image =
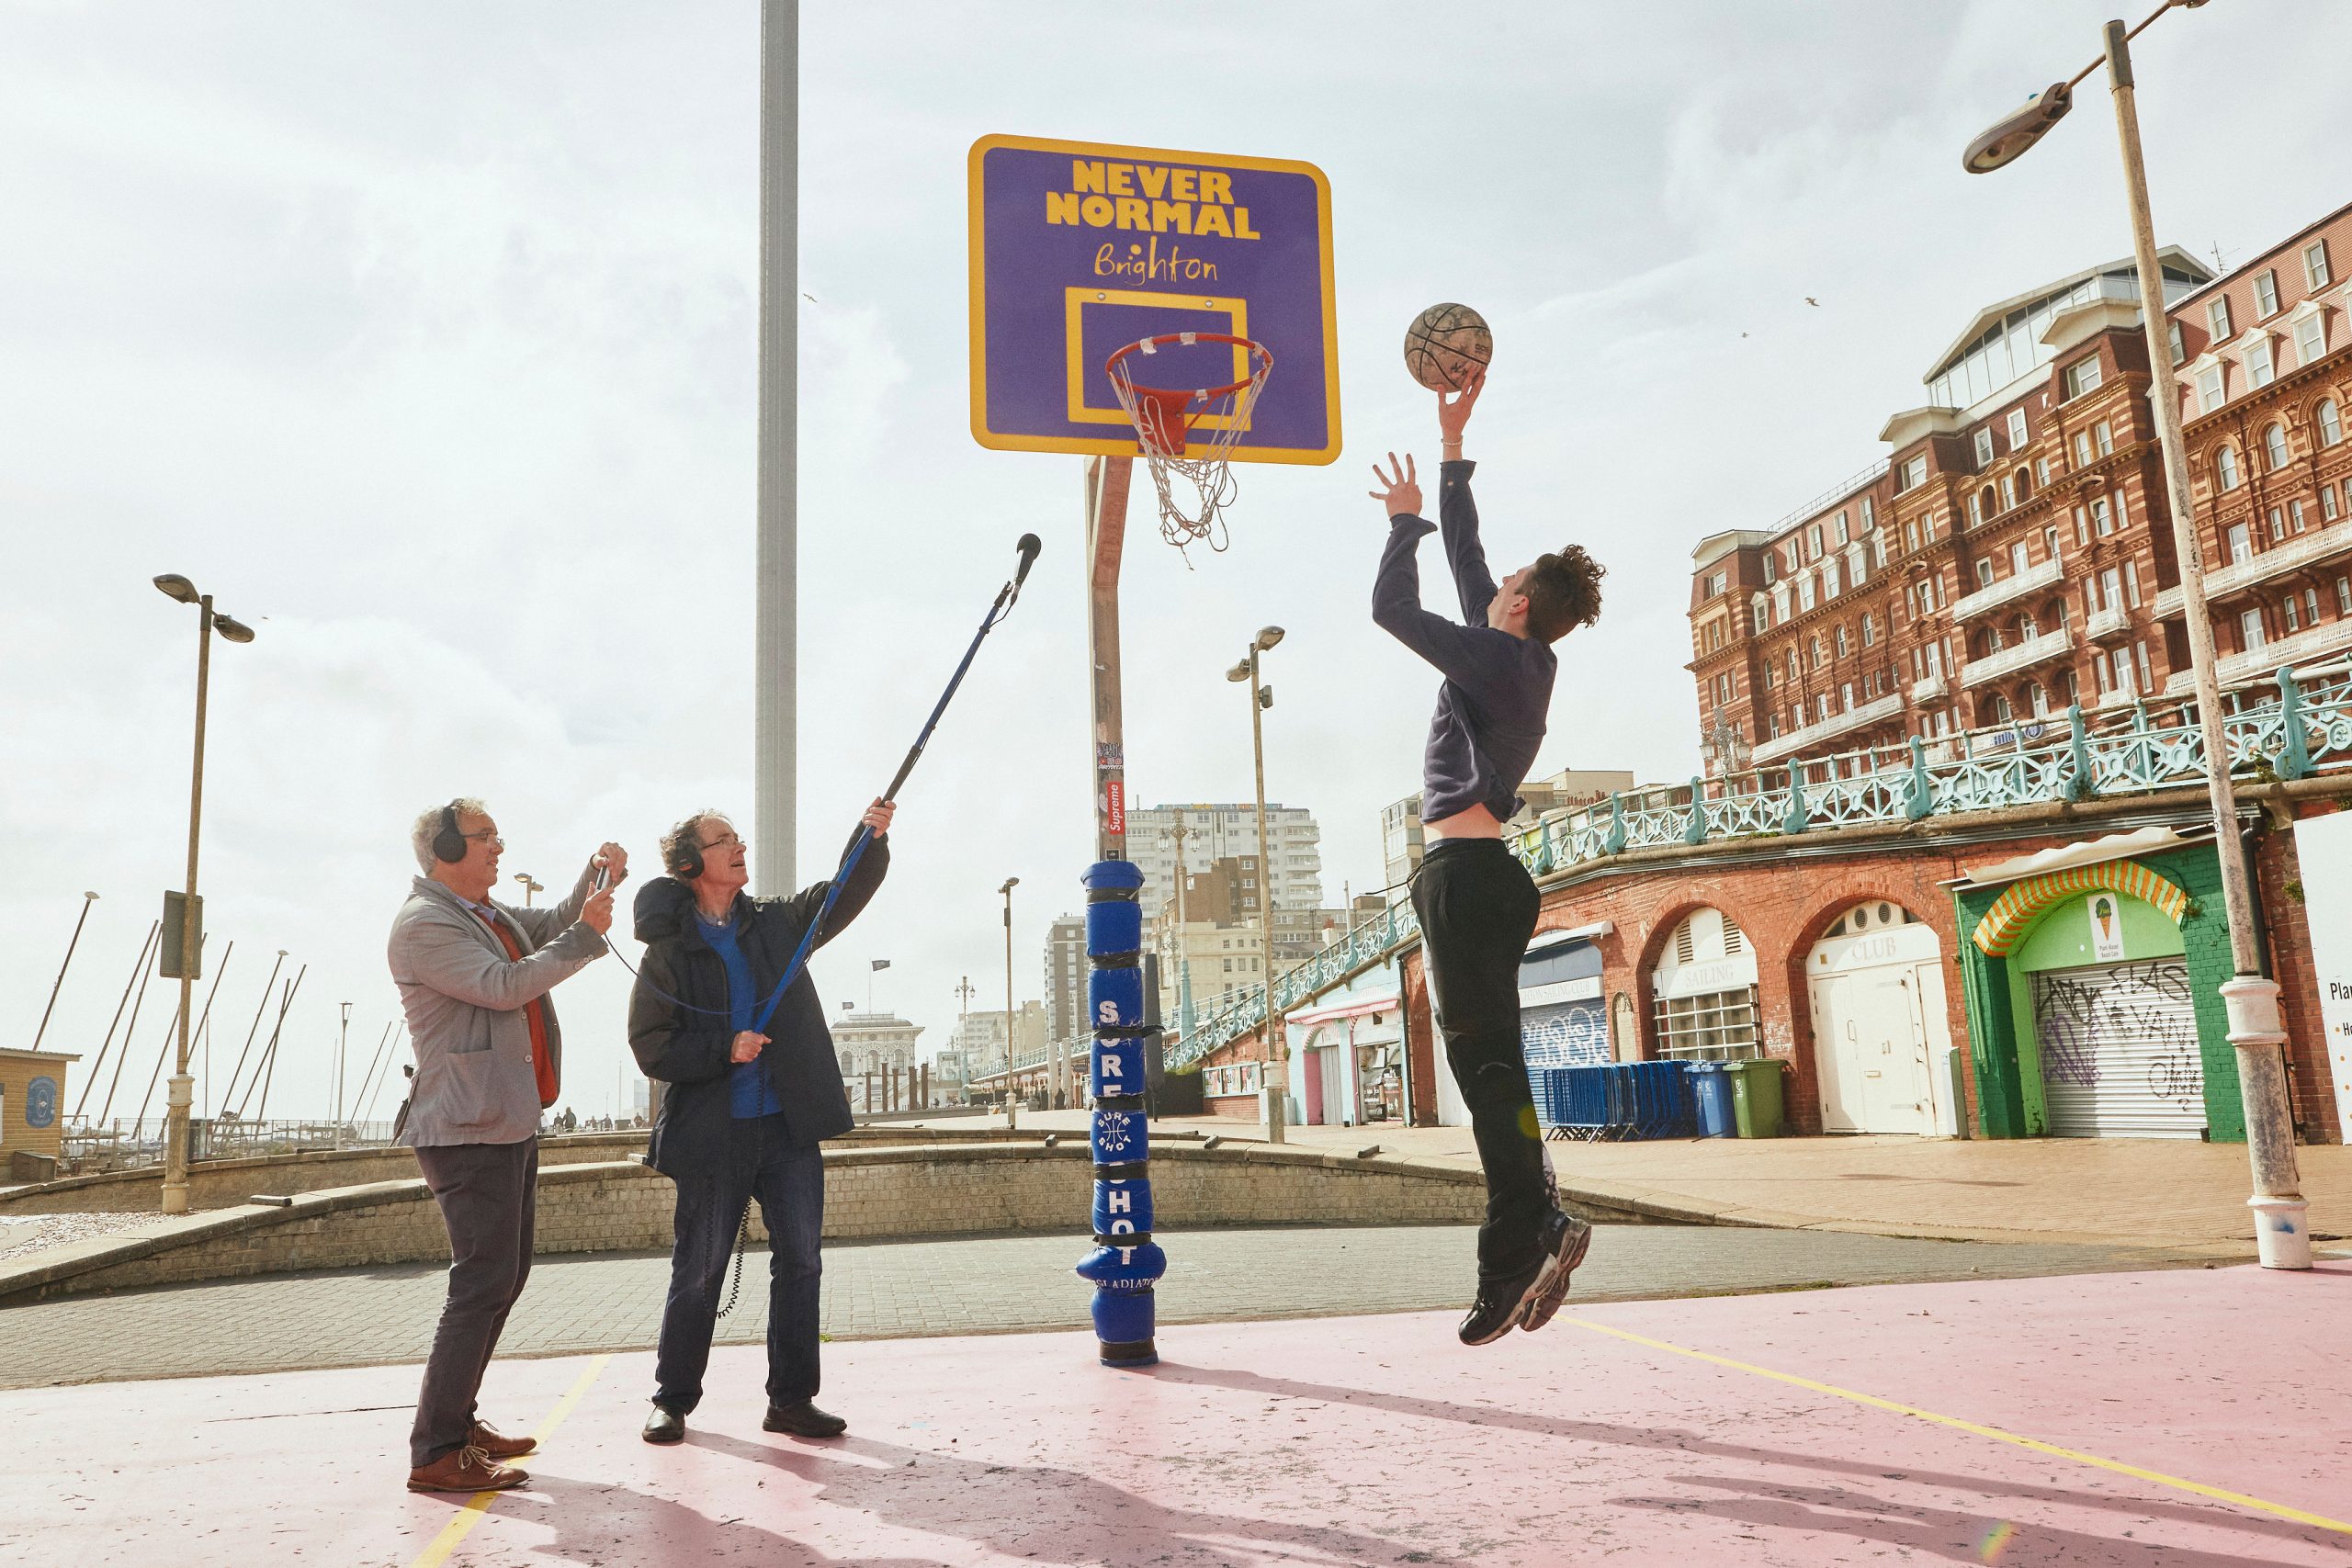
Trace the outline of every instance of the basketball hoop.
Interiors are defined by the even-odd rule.
[[[1227,547],[1221,513],[1234,498],[1237,487],[1230,472],[1231,458],[1272,371],[1272,355],[1261,344],[1230,334],[1188,332],[1148,337],[1117,350],[1104,365],[1121,405],[1136,427],[1140,451],[1149,468],[1158,495],[1163,539],[1182,549],[1193,542],[1205,542],[1219,552]],[[1134,379],[1135,362],[1170,346],[1227,345],[1239,351],[1249,373],[1229,384],[1196,389],[1147,386]]]

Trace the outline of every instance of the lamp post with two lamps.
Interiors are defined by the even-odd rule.
[[[1259,860],[1259,888],[1265,1020],[1261,1043],[1265,1054],[1261,1086],[1268,1140],[1276,1143],[1283,1142],[1285,1068],[1281,1015],[1274,1001],[1274,912],[1264,774],[1261,714],[1272,705],[1272,693],[1261,680],[1261,657],[1283,639],[1283,627],[1270,626],[1261,628],[1252,639],[1244,658],[1227,672],[1228,681],[1250,684]]]
[[[2065,82],[2052,85],[1969,145],[1962,163],[1968,173],[1992,173],[2018,158],[2052,129],[2072,107],[2072,91],[2105,61],[2118,123],[2151,384],[2151,402],[2163,457],[2222,884],[2235,976],[2221,987],[2238,1069],[2252,1178],[2259,1260],[2265,1268],[2307,1269],[2312,1266],[2280,1046],[2285,1043],[2277,981],[2264,975],[2236,811],[2199,540],[2196,531],[2177,390],[2157,383],[2173,361],[2137,114],[2129,42],[2170,9],[2201,6],[2207,0],[2168,0],[2134,28],[2117,20],[2106,23],[2103,54]]]
[[[192,986],[198,976],[200,947],[201,905],[198,896],[198,852],[209,679],[209,641],[215,630],[226,641],[243,645],[254,640],[253,629],[213,609],[213,600],[179,574],[161,574],[153,580],[159,591],[179,603],[194,605],[199,610],[199,635],[186,886],[181,896],[176,963],[164,973],[179,978],[180,997],[174,1074],[168,1081],[162,1213],[185,1213],[188,1206],[187,1156],[193,1084],[189,1072]],[[166,930],[170,926],[171,898],[166,896]]]

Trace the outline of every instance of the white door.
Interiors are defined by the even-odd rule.
[[[2185,962],[2172,957],[2110,965],[2035,973],[2031,977],[2034,1025],[2051,1135],[2198,1138],[2206,1128],[2202,1061]]]
[[[1465,1127],[1471,1125],[1471,1118],[1448,1060],[1442,1038],[1434,1042],[1433,1059],[1438,1122],[1441,1126]]]
[[[1335,1125],[1354,1122],[1355,1114],[1346,1089],[1343,1049],[1327,1047],[1317,1053],[1320,1081],[1320,1097],[1323,1122]]]
[[[1939,944],[1931,927],[1914,921],[1819,942],[1809,957],[1815,1052],[1825,1131],[1927,1135],[1938,1130],[1932,1071],[1949,1032],[1945,1021]]]
[[[1908,968],[1883,968],[1834,976],[1816,984],[1814,990],[1816,1041],[1822,1047],[1820,1064],[1825,1131],[1920,1134],[1933,1131],[1933,1103],[1928,1090],[1927,1055],[1917,982]]]

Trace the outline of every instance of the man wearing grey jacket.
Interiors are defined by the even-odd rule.
[[[518,908],[492,900],[503,844],[485,805],[461,797],[420,815],[412,829],[413,847],[422,872],[393,923],[388,953],[418,1064],[400,1142],[411,1145],[447,1228],[452,1258],[447,1294],[424,1372],[411,1442],[410,1490],[470,1493],[522,1485],[526,1472],[501,1461],[531,1451],[533,1438],[503,1437],[477,1418],[475,1398],[503,1325],[531,1268],[539,1116],[560,1089],[560,1038],[549,991],[606,951],[614,888],[626,874],[626,852],[612,842],[600,847],[564,901],[548,908]]]

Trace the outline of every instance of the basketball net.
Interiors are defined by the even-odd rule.
[[[1123,410],[1132,421],[1158,496],[1162,537],[1182,551],[1193,542],[1206,542],[1213,550],[1224,551],[1228,542],[1222,514],[1238,491],[1230,468],[1231,458],[1270,375],[1272,362],[1269,351],[1250,340],[1226,334],[1188,332],[1143,339],[1114,353],[1104,366]],[[1135,365],[1169,345],[1221,344],[1241,348],[1246,355],[1250,373],[1232,384],[1198,389],[1153,387],[1135,380]]]

